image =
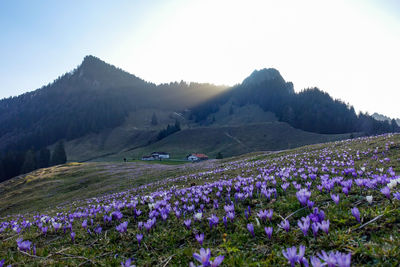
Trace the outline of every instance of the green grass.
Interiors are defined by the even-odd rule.
[[[282,249],[293,246],[305,245],[307,259],[322,250],[352,253],[352,266],[400,266],[400,201],[387,199],[377,190],[369,189],[361,190],[354,184],[347,197],[337,186],[332,193],[341,195],[339,205],[334,204],[329,193],[320,192],[312,185],[312,199],[319,208],[323,209],[331,224],[328,235],[320,232],[315,239],[311,233],[305,238],[297,226],[297,220],[310,213],[297,202],[293,185],[285,191],[280,187],[282,181],[277,173],[272,172],[277,182],[277,196],[268,200],[254,189],[252,198],[235,203],[236,220],[225,228],[222,222],[224,199],[220,198],[218,210],[211,203],[206,205],[206,211],[201,222],[193,222],[190,231],[183,226],[183,218],[178,219],[172,213],[166,222],[157,217],[157,226],[148,233],[137,228],[138,221],[146,221],[150,208],[146,202],[137,206],[144,213],[135,219],[131,210],[127,208],[121,210],[124,215],[123,221],[129,221],[127,234],[120,234],[114,229],[119,222],[105,224],[101,217],[94,218],[94,225],[88,227],[92,230],[98,224],[104,228],[100,235],[90,234],[81,227],[82,219],[75,219],[73,227],[77,237],[73,243],[69,236],[49,230],[48,234],[44,235],[33,229],[19,235],[9,231],[0,234],[0,259],[5,258],[6,264],[71,266],[86,265],[117,266],[128,257],[134,257],[136,266],[188,266],[194,252],[199,252],[200,246],[193,237],[198,231],[205,234],[204,248],[210,248],[213,256],[225,255],[223,266],[287,266],[287,261],[282,255]],[[115,192],[131,189],[132,190],[115,198],[120,200],[129,201],[139,195],[143,196],[165,189],[177,190],[194,186],[209,185],[216,181],[232,182],[233,186],[242,177],[255,178],[271,166],[282,168],[293,164],[299,169],[301,161],[311,165],[323,155],[341,163],[345,158],[337,156],[343,154],[354,159],[354,166],[358,169],[366,163],[367,171],[379,172],[379,168],[392,167],[396,173],[400,174],[400,135],[359,140],[315,145],[274,153],[253,153],[223,160],[173,166],[134,163],[94,163],[63,167],[51,171],[51,175],[33,175],[11,181],[9,186],[0,183],[2,190],[13,195],[12,200],[24,199],[24,194],[14,195],[27,189],[35,191],[46,185],[46,181],[54,179],[63,183],[59,187],[52,185],[50,192],[60,192],[66,199],[57,211],[39,203],[52,203],[52,208],[64,197],[55,195],[36,201],[35,207],[19,206],[19,212],[45,209],[48,214],[53,215],[57,212],[67,212],[74,207],[96,205],[106,191]],[[25,255],[17,250],[15,241],[18,235],[34,242],[37,248],[37,258]],[[260,209],[274,209],[274,215],[271,221],[257,223],[255,215]],[[284,217],[288,217],[292,229],[287,233],[276,226]],[[210,229],[206,218],[215,213],[220,219],[218,226]],[[361,211],[361,224],[356,221],[349,211],[354,205]],[[263,231],[265,226],[275,227],[272,240],[268,239]],[[250,222],[254,224],[255,238],[250,235],[245,226]],[[135,235],[140,232],[144,234],[142,245],[138,245]],[[170,204],[182,199],[181,195],[171,194]],[[253,215],[247,220],[243,213],[250,206]],[[86,181],[86,189],[75,189],[77,184],[82,183],[82,179]],[[13,200],[6,201],[0,193],[0,207]],[[366,195],[373,195],[372,205],[365,201]],[[370,151],[368,155],[356,156],[357,151]],[[371,156],[376,147],[380,147],[375,160]],[[305,187],[303,178],[292,178]],[[211,199],[215,198],[217,189],[209,193]],[[88,202],[84,199],[96,195],[100,196]],[[361,227],[360,226],[378,217],[379,219]],[[349,166],[335,166],[339,171]],[[319,165],[318,175],[324,174]],[[385,151],[385,144],[393,143]],[[385,163],[384,158],[389,158],[391,162]],[[351,179],[350,175],[344,175],[345,179]],[[38,183],[37,187],[31,186],[34,182]],[[205,170],[219,170],[205,173]],[[45,194],[43,189],[37,195]],[[224,187],[222,193],[227,194]]]
[[[144,164],[153,164],[170,165],[180,165],[185,164],[192,163],[192,162],[184,160],[174,159],[164,159],[162,160],[147,161],[137,160],[128,160],[128,162],[136,162]]]

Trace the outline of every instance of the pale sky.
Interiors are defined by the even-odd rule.
[[[229,85],[239,83],[255,69],[274,67],[280,71],[285,80],[293,82],[296,91],[309,87],[317,87],[333,96],[353,105],[357,111],[377,112],[392,117],[400,117],[400,86],[399,82],[400,58],[400,0],[335,0],[329,1],[319,0],[233,1],[204,0],[112,1],[84,0],[66,1],[40,0],[36,1],[2,0],[0,6],[0,98],[12,96],[37,89],[79,65],[85,55],[91,54],[150,82],[159,83],[184,80]]]

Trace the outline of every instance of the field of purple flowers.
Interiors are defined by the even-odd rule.
[[[362,138],[306,147],[270,155],[242,159],[223,163],[211,170],[163,180],[117,193],[74,202],[51,211],[9,216],[0,221],[0,266],[50,265],[159,266],[350,266],[366,266],[371,265],[400,266],[400,135],[389,134],[375,137]]]

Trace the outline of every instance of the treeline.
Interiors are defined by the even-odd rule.
[[[0,159],[0,182],[7,180],[18,175],[27,173],[39,168],[44,168],[52,166],[66,163],[67,159],[63,142],[58,142],[54,149],[52,154],[48,148],[43,148],[37,151],[31,150],[24,152],[13,151],[9,151],[4,155]]]
[[[157,137],[157,140],[160,140],[172,134],[181,130],[181,128],[180,124],[178,120],[177,119],[174,125],[167,124],[169,125],[164,129],[160,131]]]
[[[368,114],[360,113],[357,115],[353,107],[339,100],[335,100],[328,94],[316,88],[310,88],[297,93],[293,91],[290,83],[287,83],[279,76],[256,84],[252,83],[247,83],[239,85],[233,88],[228,92],[192,109],[191,118],[197,122],[206,122],[210,115],[218,111],[221,105],[225,104],[228,100],[232,100],[233,105],[242,106],[249,104],[255,104],[261,107],[265,111],[269,111],[274,113],[280,121],[285,122],[296,128],[311,132],[326,134],[335,134],[357,132],[362,132],[366,134],[378,134],[388,132],[399,132],[400,128],[394,120],[390,122],[384,121],[378,121]]]

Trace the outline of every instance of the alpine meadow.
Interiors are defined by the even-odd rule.
[[[6,1],[0,2],[1,58],[0,79],[0,266],[188,266],[192,267],[243,266],[321,266],[338,267],[361,266],[400,266],[400,126],[398,69],[400,38],[400,4],[388,0],[346,1],[199,0],[144,1]]]

